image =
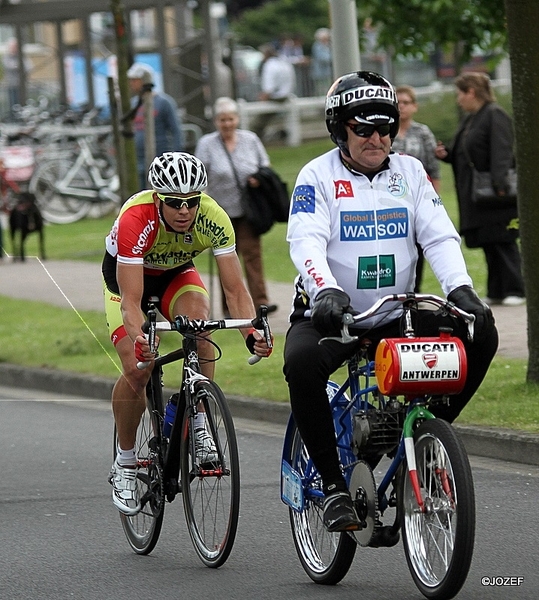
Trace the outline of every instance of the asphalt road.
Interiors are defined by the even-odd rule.
[[[162,536],[150,557],[139,557],[129,549],[110,497],[110,487],[106,480],[112,453],[112,417],[108,403],[83,399],[67,400],[56,394],[0,387],[0,446],[2,461],[2,477],[0,487],[0,598],[12,600],[83,600],[133,600],[154,598],[174,598],[264,600],[286,597],[300,599],[378,600],[382,598],[421,599],[408,571],[401,544],[391,549],[359,549],[349,574],[337,588],[313,585],[301,568],[293,546],[286,509],[279,499],[279,466],[284,425],[236,419],[241,457],[242,481],[241,516],[236,544],[228,561],[220,570],[208,570],[197,558],[185,529],[181,498],[167,506]],[[536,599],[539,585],[536,532],[539,527],[539,467],[486,459],[472,458],[477,504],[476,551],[469,576],[459,599]],[[482,577],[489,583],[501,583],[505,581],[516,585],[483,585]]]

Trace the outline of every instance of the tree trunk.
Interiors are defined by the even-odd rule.
[[[528,337],[529,358],[527,376],[527,382],[539,382],[539,236],[537,232],[539,221],[539,189],[537,185],[537,145],[539,137],[539,39],[536,28],[539,21],[539,2],[535,0],[505,0],[512,76],[512,94],[518,176],[518,199],[523,270],[527,301]]]
[[[121,102],[120,115],[127,115],[130,111],[130,92],[127,75],[129,56],[129,40],[125,23],[125,12],[121,0],[111,0],[111,11],[113,15],[116,40],[116,50],[118,74],[118,80]],[[140,189],[132,124],[132,120],[122,120],[123,149],[118,156],[119,161],[123,159],[126,178],[125,182],[129,197]]]

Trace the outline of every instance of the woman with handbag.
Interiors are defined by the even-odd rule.
[[[268,312],[274,312],[278,309],[277,305],[269,303],[263,268],[261,238],[246,219],[242,196],[247,186],[256,187],[261,183],[253,176],[260,168],[270,166],[270,159],[259,137],[251,131],[239,129],[239,118],[238,105],[232,98],[220,97],[215,102],[213,114],[216,131],[202,136],[197,143],[195,154],[205,165],[208,173],[208,193],[218,202],[231,218],[236,238],[236,250],[243,264],[247,285],[256,308],[263,304],[268,306]],[[224,315],[229,314],[222,294],[222,306]]]
[[[489,76],[478,72],[466,72],[456,78],[457,103],[466,114],[458,129],[451,145],[447,147],[440,141],[434,153],[438,159],[452,164],[460,213],[460,232],[469,248],[483,248],[487,267],[487,303],[500,305],[515,306],[525,303],[524,284],[521,269],[521,258],[517,243],[518,229],[516,198],[511,193],[510,172],[514,165],[512,122],[509,115],[496,103]],[[492,192],[489,203],[480,203],[476,191],[479,185],[476,173],[489,173]]]

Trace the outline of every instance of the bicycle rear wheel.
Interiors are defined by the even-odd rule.
[[[404,469],[404,477],[402,489],[403,517],[402,529],[404,549],[408,565],[415,583],[425,597],[439,600],[452,598],[456,595],[466,580],[473,554],[475,531],[475,503],[472,474],[467,455],[458,435],[448,423],[440,419],[433,419],[423,422],[414,435],[414,439],[417,473],[426,511],[421,512],[416,501],[408,471]]]
[[[224,564],[231,552],[235,539],[239,517],[240,495],[240,473],[238,449],[233,421],[224,394],[214,382],[208,381],[197,384],[197,397],[202,404],[206,414],[206,429],[213,439],[217,450],[218,460],[211,463],[199,464],[194,452],[195,444],[193,418],[189,414],[189,406],[182,419],[181,460],[181,479],[184,509],[189,533],[198,556],[206,566],[216,568]]]
[[[133,550],[138,554],[145,555],[150,553],[157,543],[161,530],[164,513],[165,498],[164,493],[163,472],[158,455],[155,451],[156,441],[155,434],[156,428],[160,427],[162,422],[158,414],[152,412],[147,408],[143,414],[137,430],[135,449],[137,460],[137,493],[142,505],[140,512],[132,516],[127,516],[120,512],[121,523],[128,541]],[[114,444],[114,459],[116,455],[117,440],[115,427]]]
[[[295,424],[291,432],[290,456],[285,458],[290,466],[297,472],[303,481],[304,489],[304,509],[300,512],[289,507],[289,515],[293,538],[297,553],[303,568],[313,581],[320,584],[333,585],[339,583],[348,572],[354,557],[357,545],[349,533],[331,533],[327,531],[323,523],[323,503],[322,482],[312,463]]]
[[[66,224],[78,221],[88,214],[92,206],[91,202],[84,199],[73,197],[59,192],[57,186],[67,174],[73,163],[67,159],[59,158],[54,158],[41,164],[34,173],[29,183],[29,191],[35,194],[38,205],[45,220],[51,223],[60,224]],[[69,186],[87,189],[91,189],[93,185],[91,176],[86,169],[81,168],[69,182]]]

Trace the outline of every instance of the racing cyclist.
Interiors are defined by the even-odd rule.
[[[106,250],[102,266],[107,320],[110,336],[121,361],[122,373],[112,391],[112,405],[118,436],[117,455],[110,474],[113,502],[122,513],[133,516],[141,509],[136,496],[136,459],[134,447],[137,428],[146,406],[145,388],[151,373],[151,362],[154,357],[142,329],[150,296],[160,298],[156,308],[169,320],[180,314],[196,319],[209,319],[210,306],[208,294],[192,260],[204,250],[211,249],[215,257],[227,304],[233,318],[255,318],[255,308],[243,281],[241,266],[236,252],[233,227],[225,211],[210,197],[203,192],[208,183],[204,164],[190,153],[168,152],[155,158],[149,167],[148,180],[151,188],[135,194],[123,205],[106,241]],[[213,461],[216,454],[214,442],[206,430],[204,412],[199,412],[195,421],[197,454],[204,461]],[[268,357],[270,352],[261,334],[252,329],[241,329],[250,353]],[[198,347],[203,375],[214,378],[213,345],[200,339]],[[136,368],[138,362],[150,361],[150,366],[142,370]]]

